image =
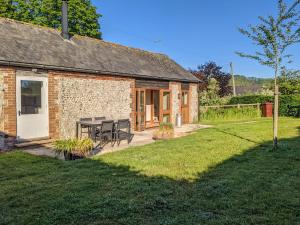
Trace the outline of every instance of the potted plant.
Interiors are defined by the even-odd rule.
[[[159,129],[154,131],[153,134],[153,139],[156,140],[165,139],[169,139],[174,137],[174,128],[172,123],[161,123]]]
[[[54,148],[56,152],[60,154],[63,153],[64,155],[65,160],[72,160],[79,159],[83,158],[89,154],[89,153],[93,148],[93,142],[91,139],[87,138],[83,139],[72,139],[58,140],[54,142]]]

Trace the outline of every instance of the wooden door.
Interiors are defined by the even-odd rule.
[[[182,119],[182,123],[185,124],[189,123],[189,91],[182,91],[181,100],[181,109]]]
[[[136,89],[136,129],[137,131],[141,131],[145,130],[146,118],[146,103],[145,105],[146,99],[146,93],[145,89]]]

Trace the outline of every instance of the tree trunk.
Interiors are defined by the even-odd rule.
[[[279,92],[277,83],[275,84],[274,101],[274,107],[273,124],[273,150],[277,150],[278,148],[278,120],[279,102]]]
[[[277,150],[278,148],[278,114],[279,108],[279,91],[277,77],[278,77],[279,63],[279,58],[277,54],[276,56],[275,74],[274,84],[275,88],[274,93],[274,104],[273,121],[273,150]]]

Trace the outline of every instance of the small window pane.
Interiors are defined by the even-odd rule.
[[[187,105],[188,103],[188,93],[187,92],[183,92],[182,95],[182,103],[183,105]]]
[[[154,113],[154,120],[156,123],[159,119],[159,112],[160,114],[159,110],[160,112],[159,107],[159,91],[154,91],[153,93],[153,97]]]
[[[43,112],[41,112],[42,106],[42,102],[41,97],[42,99],[41,93],[42,85],[42,81],[32,81],[22,80],[21,83],[21,113],[24,114],[38,114]]]
[[[170,93],[168,92],[164,92],[163,95],[163,110],[169,110],[170,108]]]
[[[170,115],[166,114],[167,115],[163,115],[163,122],[165,123],[169,123],[170,121]]]

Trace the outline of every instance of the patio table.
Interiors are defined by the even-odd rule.
[[[91,130],[91,134],[89,135],[94,141],[95,143],[96,141],[96,128],[102,125],[102,122],[106,120],[95,120],[93,121],[76,121],[76,138],[80,137],[79,136],[79,127],[80,125],[84,125],[90,128]]]

